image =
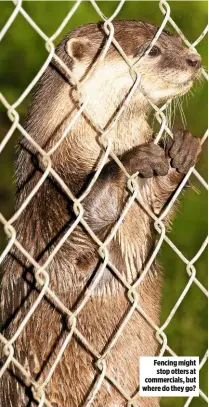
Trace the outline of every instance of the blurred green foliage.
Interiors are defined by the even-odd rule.
[[[0,90],[10,103],[14,103],[28,85],[38,71],[48,55],[43,41],[23,17],[19,14],[0,44]],[[197,285],[193,284],[166,330],[169,345],[177,354],[198,356],[202,358],[207,347],[207,303],[206,298]],[[207,196],[205,190],[193,176],[190,187],[181,196],[180,203],[169,237],[186,258],[192,259],[202,244],[207,234]],[[178,299],[189,279],[184,262],[172,251],[168,244],[164,243],[158,256],[164,267],[164,277],[165,281],[163,290],[161,323],[164,323],[172,308]],[[188,39],[192,42],[200,35],[207,23],[207,2],[201,1],[179,1],[170,3],[172,17]],[[0,210],[6,218],[10,217],[14,210],[14,196],[15,192],[14,173],[15,146],[18,140],[18,134],[14,134],[1,155],[0,166]],[[72,2],[41,1],[33,2],[24,2],[24,7],[31,17],[47,35],[51,36],[61,23],[72,6]],[[193,95],[184,105],[184,109],[187,120],[187,128],[195,135],[202,136],[207,126],[207,90],[206,81],[204,80],[194,88]],[[148,20],[157,25],[161,24],[163,17],[160,11],[158,2],[142,1],[126,1],[117,19],[135,19]],[[80,6],[55,43],[68,31],[79,25],[100,21],[97,14],[90,3],[85,1]],[[207,286],[207,256],[205,252],[196,263],[197,277],[203,285]],[[14,9],[12,2],[0,1],[0,31]],[[4,106],[0,104],[0,141],[4,137],[11,124],[7,117]],[[207,175],[207,147],[205,142],[200,161],[197,167],[201,175],[206,179]],[[184,405],[185,399],[177,398],[163,398],[161,403],[162,407],[180,407]],[[99,5],[104,13],[108,16],[112,14],[119,2],[101,1]],[[197,47],[203,59],[203,65],[207,66],[207,38],[205,37]],[[204,366],[200,374],[200,387],[207,392],[207,367]],[[30,96],[17,108],[22,120],[25,114]],[[192,400],[191,407],[206,407],[206,402],[199,397]],[[0,248],[3,249],[6,243],[2,226],[0,230],[1,243]],[[180,115],[176,116],[175,127],[182,127]],[[167,29],[173,30],[168,24]]]

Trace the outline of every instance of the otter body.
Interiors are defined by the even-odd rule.
[[[151,109],[145,95],[154,103],[158,104],[187,92],[200,71],[201,59],[184,48],[179,38],[164,31],[148,56],[143,55],[156,32],[155,25],[138,21],[114,21],[115,37],[142,76],[141,87],[137,90],[118,121],[107,136],[113,139],[112,149],[130,175],[139,172],[138,185],[143,199],[156,214],[160,212],[190,167],[195,164],[200,148],[199,140],[186,131],[178,132],[170,144],[163,148],[153,143],[154,137],[146,119]],[[133,395],[137,406],[159,407],[159,398],[140,398],[137,394],[139,382],[138,371],[139,355],[156,355],[159,345],[155,336],[155,332],[139,312],[135,311],[115,344],[106,357],[107,375],[117,381],[123,392],[116,389],[110,380],[105,379],[91,406],[96,407],[123,407]],[[72,209],[72,203],[55,180],[49,176],[16,222],[17,240],[42,265],[76,219]],[[98,247],[82,226],[78,225],[57,253],[47,268],[50,280],[50,287],[70,311],[76,310],[87,288],[103,263],[98,251]],[[47,69],[38,84],[24,128],[44,150],[48,151],[59,139],[77,111],[76,92],[52,63]],[[69,330],[63,315],[50,300],[44,297],[14,344],[15,356],[38,382],[44,381]],[[103,355],[107,345],[116,332],[131,306],[126,289],[109,268],[107,267],[87,303],[77,316],[77,328],[96,351]],[[98,167],[102,154],[98,133],[84,112],[51,158],[53,167],[75,196],[79,197]],[[46,389],[47,397],[53,407],[73,407],[84,406],[99,374],[94,357],[74,334]],[[154,247],[156,238],[152,221],[138,201],[134,201],[108,248],[110,260],[130,285],[136,281]],[[82,85],[83,96],[91,96],[86,110],[100,127],[105,128],[127,94],[133,83],[128,67],[112,44],[104,60]],[[110,158],[90,192],[83,202],[84,218],[99,239],[103,242],[120,215],[128,199],[127,178],[114,161]],[[4,335],[10,340],[39,294],[33,276],[33,270],[25,257],[17,249],[13,248],[4,265],[1,314]],[[81,82],[102,50],[106,38],[100,25],[91,24],[76,29],[64,38],[56,52]],[[16,172],[18,209],[44,173],[34,147],[22,137],[19,147]],[[30,387],[26,387],[18,369],[9,369],[4,374],[0,385],[2,406],[23,407],[36,405]],[[140,296],[140,305],[155,324],[159,325],[161,286],[162,276],[158,265],[154,262],[150,270],[138,288]]]

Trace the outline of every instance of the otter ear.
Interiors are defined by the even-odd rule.
[[[66,50],[69,56],[75,61],[81,61],[86,58],[89,57],[89,50],[91,46],[91,45],[90,41],[86,38],[82,37],[77,37],[79,38],[71,38],[66,44]]]

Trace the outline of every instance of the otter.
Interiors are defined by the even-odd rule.
[[[141,77],[140,84],[120,118],[111,129],[107,137],[112,137],[112,150],[130,175],[138,173],[137,183],[144,201],[158,216],[189,169],[196,163],[201,149],[199,140],[186,130],[180,130],[169,140],[160,145],[154,143],[154,134],[147,121],[151,110],[149,101],[158,105],[184,94],[189,90],[201,71],[201,57],[184,47],[179,36],[163,31],[150,52],[145,53],[158,28],[149,22],[135,21],[113,21],[115,37]],[[80,84],[84,98],[90,94],[87,110],[97,124],[104,130],[134,83],[129,68],[112,43],[106,57],[90,75],[86,76],[101,52],[107,38],[101,24],[89,24],[75,29],[64,38],[56,49],[56,54],[64,61]],[[107,372],[101,387],[92,401],[92,407],[123,407],[133,398],[133,405],[143,407],[159,407],[159,398],[141,398],[138,393],[139,379],[138,373],[139,357],[156,355],[160,347],[154,330],[140,312],[135,310],[110,352],[106,356]],[[17,239],[41,266],[76,219],[73,209],[73,203],[52,176],[49,175],[16,222]],[[52,62],[38,82],[24,126],[26,130],[45,151],[49,151],[59,139],[79,108],[74,87],[59,70],[56,64]],[[103,262],[98,252],[98,246],[82,225],[78,224],[53,258],[47,268],[51,288],[66,307],[74,313]],[[14,343],[15,356],[36,381],[43,383],[71,326],[55,304],[45,296]],[[126,288],[107,265],[89,300],[77,316],[77,328],[99,355],[104,355],[107,344],[114,336],[131,307]],[[51,157],[52,166],[75,196],[79,197],[94,175],[99,165],[103,153],[98,138],[99,134],[84,111],[61,144]],[[94,357],[78,336],[74,334],[46,388],[47,398],[53,407],[79,407],[87,404],[100,371]],[[137,280],[155,246],[156,236],[153,221],[138,201],[134,201],[122,222],[114,238],[108,245],[109,259],[130,286]],[[102,243],[117,221],[128,199],[127,178],[123,171],[110,156],[93,187],[83,201],[84,219]],[[1,317],[4,335],[10,340],[40,292],[34,278],[34,270],[28,260],[17,248],[13,248],[5,261],[1,287]],[[18,209],[43,175],[43,170],[38,153],[31,143],[21,136],[16,166],[17,206]],[[4,374],[0,386],[2,406],[23,407],[37,405],[30,383],[25,384],[23,374],[11,364]],[[154,261],[149,271],[137,289],[140,296],[140,305],[155,324],[159,325],[162,279],[161,267]],[[165,220],[167,225],[170,221],[170,213]],[[121,392],[114,384],[114,380],[120,386]]]

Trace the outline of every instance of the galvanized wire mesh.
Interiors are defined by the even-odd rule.
[[[1,153],[17,128],[40,155],[45,169],[40,179],[20,207],[9,220],[0,213],[0,221],[9,240],[7,245],[0,257],[1,264],[13,246],[16,247],[35,269],[35,279],[39,285],[40,289],[39,295],[25,317],[20,324],[13,337],[8,340],[0,334],[0,340],[4,346],[4,352],[6,359],[0,370],[1,377],[8,368],[16,367],[25,379],[26,384],[30,383],[39,407],[46,406],[52,406],[46,395],[47,386],[73,336],[77,336],[97,361],[97,367],[100,373],[88,398],[86,406],[90,406],[106,379],[115,386],[127,401],[128,406],[134,405],[134,398],[123,389],[117,381],[106,372],[106,358],[135,312],[139,312],[156,332],[156,338],[161,345],[160,356],[166,351],[172,356],[176,356],[175,352],[170,348],[165,331],[191,287],[195,285],[207,297],[207,290],[197,278],[195,264],[205,250],[207,243],[207,237],[198,251],[192,259],[187,259],[167,235],[164,220],[181,192],[188,179],[193,174],[206,190],[207,183],[195,168],[191,168],[180,184],[169,203],[158,218],[144,202],[136,181],[137,175],[130,176],[127,172],[118,158],[111,149],[111,137],[105,137],[120,118],[140,82],[141,78],[134,68],[118,42],[114,37],[114,27],[112,22],[117,16],[126,1],[121,1],[111,17],[107,18],[102,12],[95,0],[90,0],[91,4],[104,22],[103,28],[108,40],[89,74],[96,69],[99,62],[104,59],[111,44],[113,42],[118,52],[128,65],[133,79],[133,84],[129,93],[114,118],[105,130],[94,122],[88,111],[88,103],[90,96],[84,100],[80,85],[70,70],[55,53],[54,42],[74,14],[81,3],[81,0],[74,3],[69,12],[55,33],[49,38],[40,28],[25,10],[21,1],[13,1],[15,7],[13,12],[0,33],[0,40],[4,37],[19,13],[24,17],[31,26],[44,41],[49,55],[37,74],[15,103],[11,106],[4,95],[0,92],[0,101],[5,106],[11,125],[0,146]],[[47,154],[22,127],[17,109],[34,87],[50,63],[53,57],[56,60],[76,86],[80,107],[61,137]],[[13,225],[39,190],[49,175],[55,179],[65,193],[74,203],[73,209],[76,216],[76,219],[50,254],[42,266],[33,258],[17,239],[15,227]],[[74,312],[66,307],[50,286],[50,277],[47,268],[64,243],[80,223],[98,246],[98,252],[102,260],[102,265],[97,273],[93,283],[84,296],[82,301]],[[46,376],[45,380],[41,383],[36,381],[19,361],[14,356],[14,344],[41,302],[46,294],[63,314],[69,316],[71,323],[71,328]],[[109,341],[102,355],[89,343],[76,327],[77,316],[86,304],[100,280],[107,264],[114,276],[118,278],[126,289],[130,303],[130,307],[113,338]],[[59,147],[83,112],[84,112],[100,134],[100,140],[105,152],[98,168],[93,178],[80,197],[76,198],[54,169],[51,160],[51,156]],[[124,218],[135,200],[139,201],[147,213],[153,220],[155,228],[159,235],[158,241],[154,250],[136,282],[131,286],[110,261],[107,247],[114,237]],[[164,241],[167,243],[180,259],[184,262],[186,271],[188,275],[188,281],[176,303],[164,322],[161,326],[157,326],[142,308],[138,294],[137,289],[149,271]],[[104,242],[99,239],[84,219],[84,209],[82,203],[93,187],[109,157],[116,161],[127,177],[127,185],[130,192],[128,201],[119,218]],[[148,53],[154,45],[168,22],[171,24],[188,48],[196,52],[195,48],[201,41],[207,32],[207,27],[192,44],[187,39],[171,17],[170,4],[164,0],[160,0],[159,9],[162,14],[162,22],[160,27],[146,52]],[[160,129],[154,142],[158,143],[165,131],[172,137],[172,133],[164,113],[167,104],[160,108],[152,104],[155,111],[155,116],[160,125]],[[207,351],[205,355],[201,355],[200,370],[207,361]],[[200,396],[207,404],[207,396],[200,388]],[[206,130],[201,139],[202,146],[208,136]],[[190,406],[193,397],[189,397],[183,407]],[[207,79],[207,75],[203,68],[202,75]]]

